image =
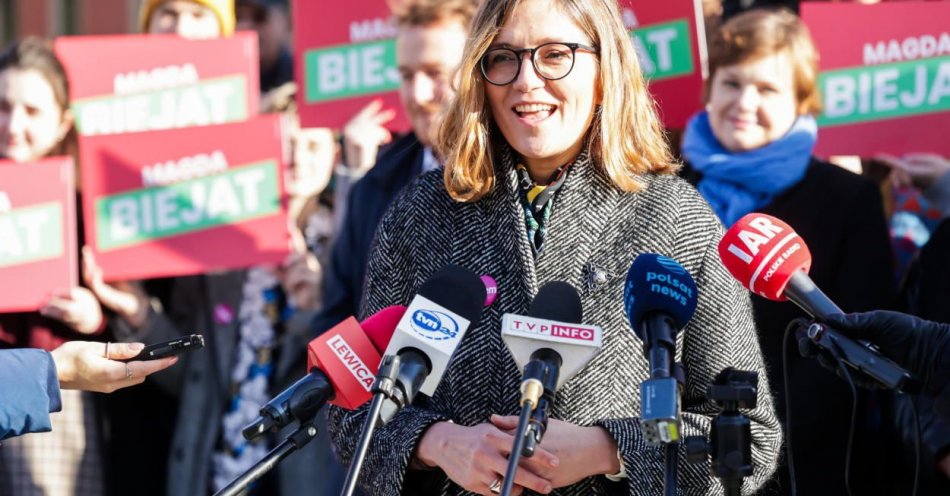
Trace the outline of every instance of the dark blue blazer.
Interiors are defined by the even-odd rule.
[[[376,165],[352,187],[346,202],[346,211],[331,252],[330,261],[324,272],[324,286],[321,310],[313,320],[313,330],[319,335],[350,316],[356,316],[359,309],[370,247],[378,225],[388,207],[403,188],[422,173],[424,149],[414,134],[408,134],[388,147],[379,158]]]

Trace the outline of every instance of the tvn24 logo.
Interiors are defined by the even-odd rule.
[[[411,319],[411,327],[421,336],[427,339],[438,341],[453,339],[456,337],[459,331],[459,325],[450,315],[438,311],[421,309],[414,312]]]

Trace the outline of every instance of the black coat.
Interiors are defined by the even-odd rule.
[[[813,158],[803,179],[759,211],[783,220],[802,236],[813,256],[810,276],[823,291],[846,312],[893,308],[896,301],[896,285],[893,259],[880,191],[873,182],[838,167]],[[788,363],[792,409],[791,429],[798,495],[846,495],[844,480],[848,427],[851,423],[852,395],[847,384],[813,360],[800,357],[796,344],[791,344]],[[808,316],[790,302],[777,302],[753,295],[753,309],[778,415],[787,427],[782,344],[786,326],[792,319]],[[880,409],[868,405],[873,401],[860,392],[858,419],[859,438],[856,443],[852,474],[853,487],[856,493],[879,494],[871,487],[871,492],[858,490],[874,463],[861,461],[861,442],[878,447],[875,456],[880,453],[880,434],[877,426],[867,427],[867,421],[877,421],[869,413],[878,414]],[[790,494],[787,467],[781,467],[766,494]],[[683,174],[695,185],[701,179],[701,175],[687,166]]]
[[[942,222],[932,235],[909,270],[903,294],[907,311],[922,318],[950,324],[950,218]],[[920,420],[922,457],[920,462],[922,467],[919,495],[950,495],[950,483],[946,476],[934,470],[936,463],[950,454],[950,419],[940,417],[934,413],[935,400],[922,395],[914,398]],[[915,428],[911,398],[903,397],[898,400],[897,419],[902,434],[904,470],[904,488],[908,493],[913,484],[909,478],[915,462],[914,442]],[[950,394],[950,387],[944,390],[944,395]]]
[[[360,180],[352,188],[347,199],[346,213],[331,252],[330,263],[325,267],[322,309],[314,319],[313,327],[317,333],[322,333],[343,320],[357,314],[362,296],[362,289],[371,243],[379,223],[390,204],[399,192],[412,180],[422,173],[424,149],[414,134],[410,134],[394,142],[380,157],[376,165]]]

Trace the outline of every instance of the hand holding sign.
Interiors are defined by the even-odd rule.
[[[84,334],[93,334],[99,330],[102,325],[103,317],[99,303],[95,295],[88,289],[81,287],[75,287],[65,292],[54,295],[48,301],[39,311],[42,315],[62,322],[77,332]]]
[[[92,292],[102,305],[114,312],[122,318],[126,320],[128,324],[135,328],[139,328],[144,324],[148,307],[148,299],[140,283],[133,281],[126,281],[109,284],[104,282],[102,269],[96,264],[92,251],[87,245],[82,248],[83,280],[86,285]]]
[[[925,190],[935,184],[941,177],[950,172],[950,160],[940,155],[923,153],[910,153],[900,157],[884,154],[879,155],[874,158],[881,163],[891,168],[891,177],[895,185],[899,187],[913,186]]]
[[[308,251],[298,251],[289,254],[279,269],[279,278],[283,289],[291,305],[298,310],[315,310],[319,302],[319,290],[322,277],[322,270],[319,263],[314,255]]]

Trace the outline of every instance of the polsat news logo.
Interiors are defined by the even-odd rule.
[[[596,329],[592,328],[551,321],[527,320],[512,318],[509,322],[509,329],[516,332],[533,334],[552,337],[580,341],[587,341],[594,342],[596,335]]]
[[[412,314],[410,322],[413,330],[421,336],[429,340],[440,341],[454,339],[457,335],[459,331],[459,325],[454,318],[446,313],[438,311],[425,309],[419,309]]]

